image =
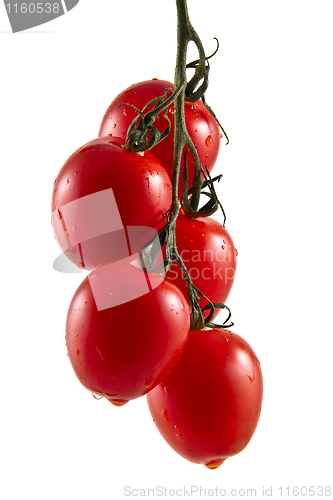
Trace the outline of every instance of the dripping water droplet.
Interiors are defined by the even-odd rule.
[[[108,399],[108,401],[109,401],[115,406],[119,406],[119,407],[124,405],[129,402],[127,401],[129,400],[113,399]]]
[[[224,458],[220,459],[214,460],[206,464],[204,464],[206,468],[213,470],[213,469],[217,469],[226,459],[227,458]]]
[[[103,399],[103,396],[94,394],[93,392],[92,395],[94,398],[94,399],[99,400]]]

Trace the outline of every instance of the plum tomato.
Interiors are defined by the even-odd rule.
[[[177,287],[166,281],[162,275],[145,273],[130,264],[117,262],[96,268],[80,284],[71,301],[66,320],[66,342],[68,355],[74,371],[81,384],[95,395],[103,396],[114,404],[119,406],[148,392],[164,378],[179,360],[187,341],[190,324],[190,313],[189,308],[182,294]]]
[[[214,303],[225,303],[231,290],[235,277],[237,258],[237,251],[227,230],[217,221],[209,217],[200,217],[196,219],[192,219],[180,211],[176,223],[176,239],[178,251],[190,275],[194,285],[207,297]],[[166,277],[180,288],[186,298],[188,297],[187,293],[186,282],[182,277],[182,273],[177,263],[174,260]],[[201,308],[209,303],[203,298],[199,298]],[[216,308],[215,318],[221,309]],[[210,311],[206,311],[203,316],[208,316]]]
[[[111,135],[126,139],[128,129],[133,120],[137,115],[136,111],[128,106],[123,106],[118,109],[121,104],[129,104],[141,110],[150,101],[162,95],[167,88],[174,89],[173,83],[163,80],[153,79],[134,84],[120,93],[111,103],[107,109],[100,126],[99,136]],[[185,102],[185,121],[188,132],[196,148],[203,167],[207,166],[208,170],[211,171],[216,161],[219,152],[221,135],[217,122],[207,109],[201,100],[195,103]],[[174,107],[173,102],[167,109],[169,118],[171,122],[171,130],[168,136],[151,150],[156,158],[160,160],[172,179],[174,146]],[[168,127],[168,123],[164,116],[162,111],[153,124],[162,132]],[[190,182],[189,187],[191,187],[194,174],[194,163],[192,157],[188,153],[187,163]],[[183,196],[183,166],[180,173],[179,197]],[[151,105],[147,110],[153,109]]]
[[[201,331],[191,332],[180,360],[173,370],[147,396],[148,407],[159,431],[168,444],[180,455],[191,462],[204,465],[211,469],[217,468],[226,458],[236,455],[244,449],[251,439],[257,426],[261,410],[263,391],[263,382],[260,363],[254,352],[247,342],[239,336],[224,329],[206,329]]]
[[[54,183],[51,206],[52,216],[51,220],[55,237],[61,249],[73,263],[88,270],[123,258],[141,249],[156,233],[164,224],[162,213],[171,208],[172,188],[168,174],[162,165],[150,152],[140,153],[133,153],[127,150],[122,139],[107,136],[90,141],[72,154],[62,167]],[[140,228],[130,243],[128,232],[130,228]]]

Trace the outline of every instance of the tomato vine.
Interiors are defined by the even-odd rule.
[[[136,109],[138,116],[132,123],[129,129],[127,137],[127,147],[134,151],[143,151],[151,148],[164,138],[169,132],[169,127],[161,134],[152,124],[158,114],[174,100],[174,152],[172,182],[172,208],[168,215],[167,223],[162,232],[166,248],[166,258],[164,262],[164,268],[167,273],[171,265],[172,261],[176,261],[186,281],[188,297],[192,313],[191,318],[191,331],[200,330],[206,326],[218,327],[210,321],[214,316],[215,307],[227,310],[229,314],[222,327],[231,327],[233,323],[227,324],[231,315],[230,309],[224,304],[219,303],[213,304],[210,299],[194,286],[190,275],[177,249],[176,232],[176,223],[180,210],[178,195],[181,162],[184,155],[184,188],[181,203],[183,210],[192,218],[211,215],[220,207],[223,213],[225,225],[225,212],[217,196],[214,186],[215,180],[220,180],[221,176],[211,179],[208,170],[204,171],[192,139],[187,130],[185,120],[185,102],[195,102],[201,99],[220,127],[224,131],[212,110],[205,102],[204,95],[208,85],[209,66],[208,59],[214,55],[218,49],[210,56],[206,57],[202,43],[190,20],[186,0],[176,0],[177,12],[177,51],[174,84],[175,91],[171,96],[167,97],[169,89],[166,90],[165,95],[148,103],[142,111]],[[141,261],[144,268],[152,271],[155,263],[147,249],[152,249],[152,241],[141,251]],[[186,164],[186,156],[189,152],[192,156],[195,168],[192,188],[188,192],[188,174]],[[191,41],[195,43],[199,54],[199,59],[187,64],[187,53],[188,45]],[[199,203],[202,193],[211,199],[203,208],[199,209]],[[187,82],[187,70],[191,66],[195,71],[191,79]],[[199,304],[201,296],[209,302],[202,311]],[[153,110],[143,116],[143,111],[152,104],[156,104]],[[204,320],[203,313],[208,307],[212,310]],[[209,193],[202,191],[204,187],[209,187]],[[166,112],[163,116],[168,120]]]

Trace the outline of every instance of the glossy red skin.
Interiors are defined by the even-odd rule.
[[[148,406],[158,430],[169,445],[182,457],[192,462],[205,465],[210,468],[216,468],[227,458],[239,453],[247,446],[257,426],[261,409],[263,393],[263,379],[259,361],[249,344],[239,336],[224,329],[206,330],[190,333],[185,349],[179,362],[164,380],[147,395]]]
[[[231,290],[235,277],[237,261],[237,252],[228,231],[217,221],[209,217],[200,217],[195,220],[180,212],[176,222],[176,236],[177,248],[179,252],[195,286],[214,303],[225,303]],[[187,299],[186,281],[178,276],[182,274],[177,263],[173,262],[167,274],[167,278],[179,287]],[[203,298],[199,298],[201,308],[209,303]],[[214,318],[219,313],[221,309],[216,308]],[[210,310],[204,313],[205,317],[209,314]]]
[[[173,285],[165,280],[150,292],[132,301],[102,310],[97,309],[88,277],[86,277],[75,292],[68,311],[66,323],[66,342],[68,355],[75,373],[82,385],[94,394],[102,396],[115,403],[123,403],[141,396],[148,392],[166,376],[179,360],[188,337],[190,321],[190,312],[182,293]],[[116,284],[125,279],[132,279],[134,287],[141,271],[131,265],[119,264],[112,278]],[[158,277],[150,275],[151,284]]]
[[[133,84],[118,95],[109,106],[102,120],[98,136],[110,135],[126,138],[128,128],[137,114],[134,110],[127,106],[123,106],[117,111],[119,104],[127,103],[133,105],[141,110],[151,100],[162,95],[167,88],[175,89],[173,83],[163,80],[153,79]],[[208,170],[211,171],[216,161],[219,152],[221,135],[218,125],[201,100],[194,103],[185,102],[185,120],[187,129],[192,140],[197,149],[198,154],[203,167],[207,166]],[[168,108],[168,115],[172,125],[170,133],[163,141],[151,150],[155,157],[159,159],[166,169],[171,179],[173,168],[174,105],[172,103]],[[154,125],[162,132],[169,124],[161,113],[156,119]],[[187,162],[190,182],[188,187],[191,187],[194,174],[194,165],[192,157],[188,153]],[[183,196],[183,161],[180,176],[179,197]]]
[[[124,142],[118,138],[104,137],[95,139],[87,143],[72,154],[62,167],[54,183],[52,195],[51,212],[56,211],[68,203],[88,195],[112,188],[115,196],[122,222],[124,226],[145,226],[159,230],[164,224],[162,213],[171,207],[172,197],[172,186],[167,173],[162,165],[150,152],[142,153],[133,153],[123,148]],[[119,254],[119,248],[112,246],[112,234],[99,237],[94,240],[85,241],[82,247],[84,255],[84,261],[83,266],[78,248],[71,249],[65,253],[69,259],[80,267],[84,267],[89,270],[93,269],[97,266],[120,259],[127,256]],[[54,228],[56,239],[61,247],[59,235]],[[112,213],[104,216],[112,217]]]

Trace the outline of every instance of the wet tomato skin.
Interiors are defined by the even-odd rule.
[[[191,332],[181,359],[165,379],[146,396],[150,412],[159,431],[168,444],[182,457],[192,462],[205,465],[209,468],[216,468],[226,459],[242,451],[248,444],[257,426],[261,409],[263,393],[263,379],[259,361],[249,344],[239,336],[224,329],[208,329],[201,331]]]
[[[154,98],[162,96],[167,88],[174,89],[174,84],[166,80],[152,79],[134,84],[120,93],[112,102],[107,109],[100,126],[99,136],[110,135],[126,139],[127,131],[137,113],[128,106],[123,106],[118,109],[120,104],[128,103],[142,110],[145,105]],[[203,167],[207,166],[208,170],[211,172],[219,154],[221,138],[220,130],[216,121],[207,109],[201,100],[195,103],[185,102],[184,106],[186,127],[197,151]],[[151,150],[155,157],[163,164],[172,179],[174,145],[173,141],[174,131],[174,107],[173,102],[168,108],[168,117],[171,122],[171,130],[168,136],[164,139]],[[168,127],[168,123],[161,112],[153,123],[162,132]],[[190,181],[188,186],[191,187],[194,174],[194,165],[192,157],[189,153],[186,158]],[[180,174],[179,197],[183,195],[183,160]],[[147,110],[153,109],[151,105]]]
[[[149,275],[151,290],[133,300],[115,306],[98,309],[97,305],[96,294],[105,295],[127,293],[128,288],[140,290],[144,279],[140,270],[129,264],[117,263],[116,269],[108,270],[108,266],[92,271],[80,284],[73,297],[68,311],[66,323],[66,342],[68,355],[74,371],[82,385],[94,394],[106,397],[112,402],[125,402],[144,395],[163,379],[178,361],[185,346],[189,331],[190,319],[190,310],[181,292],[176,287],[159,276]],[[98,289],[93,289],[89,280],[100,272],[97,284]]]
[[[176,238],[178,251],[188,271],[195,286],[214,303],[225,303],[231,291],[235,277],[237,261],[237,252],[230,234],[219,222],[210,217],[200,217],[196,219],[192,219],[180,211],[176,223]],[[167,278],[179,287],[183,294],[187,297],[186,283],[184,279],[177,263],[173,262],[167,274]],[[203,307],[208,303],[204,298],[200,298],[200,306]],[[214,318],[221,309],[216,308]],[[205,316],[209,313],[205,312]]]
[[[53,228],[55,237],[61,248],[70,260],[80,267],[91,270],[100,265],[124,258],[129,254],[126,244],[126,253],[120,251],[118,243],[114,245],[112,233],[106,233],[90,239],[83,239],[80,250],[75,246],[68,248],[64,248],[63,229],[56,219],[61,219],[64,206],[68,207],[71,202],[77,201],[94,194],[112,190],[116,202],[117,210],[116,216],[121,218],[122,226],[142,226],[159,230],[164,224],[162,213],[171,208],[172,196],[172,187],[168,174],[162,165],[150,152],[140,153],[133,153],[124,148],[124,140],[117,138],[103,137],[92,140],[74,152],[67,160],[61,169],[54,183],[51,204],[51,212],[53,216]],[[106,210],[100,217],[112,220],[115,215]],[[66,229],[70,236],[76,225],[75,219]],[[100,222],[95,220],[87,220],[87,230]],[[144,240],[146,244],[153,236],[147,231],[148,236]],[[77,208],[77,218],[82,217],[82,210]],[[80,220],[81,227],[86,222]]]

